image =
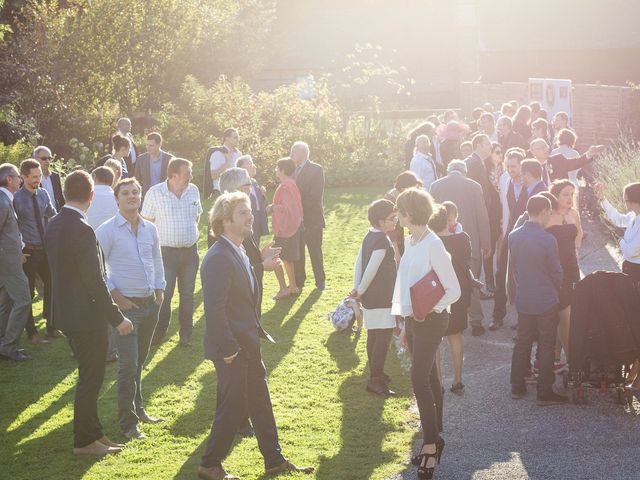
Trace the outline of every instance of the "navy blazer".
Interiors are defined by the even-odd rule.
[[[250,279],[241,257],[226,239],[218,239],[204,257],[200,270],[204,302],[205,324],[204,346],[205,358],[215,361],[221,361],[241,350],[247,355],[255,357],[260,355],[260,336],[270,338],[260,327],[258,314],[261,292],[261,286],[252,269],[255,290],[251,289]]]
[[[48,223],[45,233],[45,247],[51,275],[54,326],[64,332],[88,332],[106,328],[107,322],[116,327],[124,320],[124,316],[113,301],[106,283],[103,257],[94,232],[91,227],[78,212],[68,208],[64,208]]]
[[[309,228],[325,228],[325,221],[323,207],[323,197],[325,180],[323,166],[308,160],[298,174],[295,181],[300,191],[303,210],[303,226]]]

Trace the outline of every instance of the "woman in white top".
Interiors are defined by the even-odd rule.
[[[620,247],[624,260],[622,266],[622,271],[632,277],[634,281],[640,282],[640,183],[636,182],[624,186],[623,199],[628,210],[626,214],[621,213],[605,198],[603,184],[595,184],[594,187],[595,194],[610,221],[617,226],[625,229],[624,237],[620,241]],[[635,361],[627,380],[633,388],[640,389],[640,362]]]
[[[405,322],[400,335],[401,344],[409,348],[412,357],[411,378],[414,392],[418,406],[423,431],[424,443],[420,453],[411,460],[418,467],[418,479],[430,479],[444,447],[444,440],[438,435],[442,430],[442,389],[435,365],[436,352],[448,326],[449,314],[448,310],[450,305],[458,300],[462,293],[449,255],[439,237],[428,228],[427,224],[433,212],[433,202],[431,196],[424,191],[412,188],[405,191],[399,195],[396,204],[400,224],[409,230],[410,235],[405,241],[405,250],[400,262],[393,294],[392,307],[392,314],[404,317]],[[446,293],[424,320],[414,320],[409,289],[432,270],[436,273]]]
[[[621,213],[605,198],[604,193],[603,184],[598,184],[594,185],[594,191],[601,205],[610,221],[618,227],[626,229],[623,237],[620,241],[620,249],[623,255],[624,261],[622,265],[622,271],[630,276],[636,281],[640,281],[640,220],[637,215],[640,215],[640,182],[628,184],[624,188],[623,195],[623,199],[628,210],[626,214]]]
[[[372,393],[385,396],[396,394],[388,387],[390,377],[384,373],[384,366],[393,331],[396,325],[395,317],[391,315],[391,307],[393,291],[396,278],[396,266],[394,249],[386,232],[394,231],[397,220],[394,203],[383,198],[372,203],[368,210],[368,218],[372,227],[364,237],[355,265],[354,286],[351,296],[362,300],[364,325],[367,330],[367,352],[370,374],[366,389]]]

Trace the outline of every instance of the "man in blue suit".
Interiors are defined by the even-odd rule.
[[[226,473],[221,463],[228,454],[238,428],[245,418],[248,411],[265,464],[266,474],[271,475],[286,472],[313,473],[313,467],[297,467],[282,456],[266,378],[266,372],[261,356],[260,337],[271,339],[259,324],[258,310],[260,295],[260,286],[242,244],[243,240],[252,234],[253,218],[249,196],[241,192],[224,193],[217,199],[210,216],[210,221],[214,234],[219,239],[205,255],[201,268],[201,274],[206,322],[204,344],[206,358],[212,360],[216,369],[218,382],[216,415],[198,473],[199,478],[210,480],[237,478]]]

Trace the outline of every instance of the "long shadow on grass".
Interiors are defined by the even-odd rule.
[[[263,359],[267,367],[268,372],[276,368],[289,351],[295,336],[303,319],[320,297],[322,292],[314,289],[298,308],[288,321],[280,325],[281,320],[284,316],[282,312],[291,308],[291,305],[283,305],[275,307],[262,316],[262,323],[275,339],[277,344],[263,343]],[[193,409],[176,420],[171,428],[172,435],[192,436],[200,432],[194,431],[194,426],[201,431],[204,425],[208,431],[213,420],[216,402],[216,376],[207,374],[203,378],[203,386],[197,398]],[[185,478],[188,471],[191,476],[196,470],[205,440],[191,454],[188,459],[174,478]],[[231,455],[237,442],[232,447],[230,454]],[[204,417],[210,420],[204,423]]]
[[[383,412],[387,399],[365,393],[367,377],[359,373],[348,376],[339,387],[339,395],[342,406],[341,437],[341,448],[337,455],[330,457],[321,457],[316,479],[369,479],[378,466],[396,460],[394,452],[382,450],[383,441],[387,435],[397,429],[396,425],[384,421]],[[348,371],[356,368],[360,361],[355,348],[359,338],[358,334],[334,332],[329,338],[326,344],[340,371]],[[399,397],[408,396],[408,380],[402,373],[400,362],[392,347],[386,360],[386,370],[394,378]]]

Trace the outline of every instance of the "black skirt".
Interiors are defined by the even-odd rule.
[[[278,237],[274,237],[274,246],[282,248],[280,255],[280,258],[285,261],[291,262],[295,262],[299,261],[301,257],[300,252],[300,229],[292,237],[286,238]]]

